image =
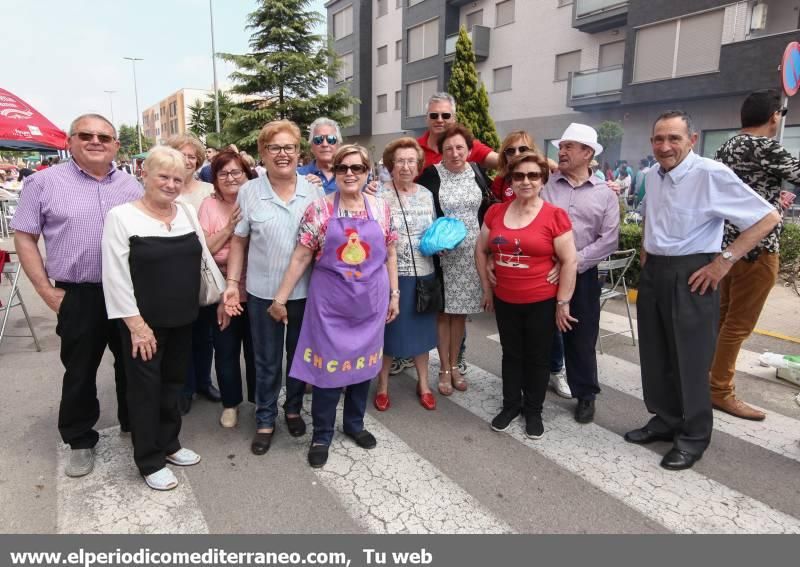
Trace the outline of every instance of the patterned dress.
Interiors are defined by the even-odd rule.
[[[445,314],[469,314],[481,312],[482,289],[474,258],[474,252],[480,230],[478,219],[478,210],[482,201],[482,193],[475,180],[474,171],[469,166],[464,172],[452,173],[439,163],[435,166],[440,177],[439,202],[445,216],[457,218],[465,224],[467,231],[467,236],[457,248],[441,257],[445,297]]]

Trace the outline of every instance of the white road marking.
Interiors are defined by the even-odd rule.
[[[209,530],[188,479],[180,467],[170,466],[178,479],[180,485],[172,491],[160,492],[150,489],[138,472],[133,461],[132,445],[129,436],[120,436],[118,426],[100,431],[96,452],[94,470],[89,475],[78,478],[67,477],[63,472],[65,463],[69,457],[69,448],[61,443],[58,452],[57,488],[57,533],[81,534],[208,534]]]
[[[571,414],[546,402],[544,411],[545,435],[541,440],[530,440],[525,435],[521,420],[517,420],[507,432],[525,445],[671,530],[680,533],[800,533],[800,520],[777,510],[692,470],[677,472],[666,471],[659,466],[659,458],[646,448],[626,443],[619,435],[594,424],[582,425],[575,422]],[[471,364],[468,392],[451,395],[450,400],[489,423],[501,406],[501,378]],[[438,357],[432,352],[431,362],[438,365]]]
[[[366,414],[365,427],[377,438],[378,446],[370,450],[361,449],[337,427],[326,466],[314,471],[324,486],[340,499],[350,516],[371,533],[391,534],[396,533],[430,534],[437,533],[457,534],[498,533],[513,533],[512,528],[496,517],[477,500],[375,419]],[[298,444],[308,447],[308,438],[298,439]],[[341,423],[341,402],[337,412],[337,423]],[[306,399],[307,410],[311,400]]]

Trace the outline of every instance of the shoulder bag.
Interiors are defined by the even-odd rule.
[[[214,259],[204,242],[204,236],[200,233],[200,229],[184,203],[178,201],[178,204],[184,212],[193,228],[202,247],[200,273],[200,280],[199,303],[202,307],[215,304],[219,302],[225,287],[225,280]]]

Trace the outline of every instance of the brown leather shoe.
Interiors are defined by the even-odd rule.
[[[712,399],[712,406],[717,409],[734,416],[744,419],[759,421],[764,420],[767,415],[763,412],[756,409],[745,403],[734,396],[727,399]]]

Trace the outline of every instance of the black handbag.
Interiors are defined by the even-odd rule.
[[[420,279],[417,274],[414,256],[413,243],[411,239],[406,217],[402,203],[402,200],[396,187],[394,187],[403,218],[404,223],[411,251],[411,256],[415,279],[415,307],[417,313],[439,313],[443,308],[443,302],[441,281],[436,277],[425,279]]]

